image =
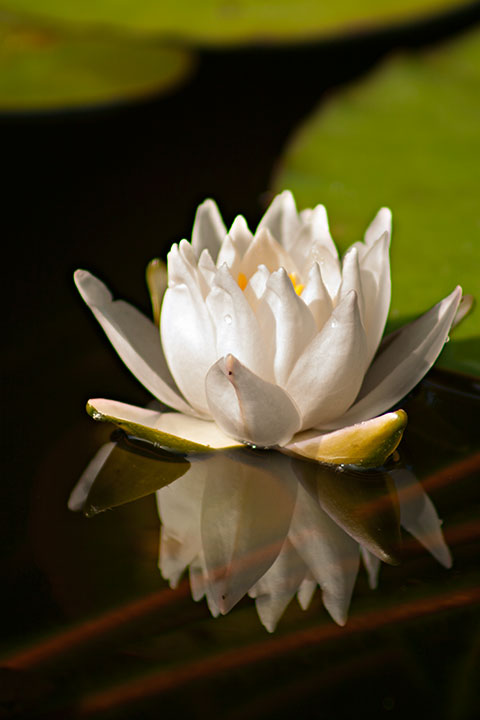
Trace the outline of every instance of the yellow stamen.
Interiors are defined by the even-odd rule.
[[[247,278],[245,274],[243,273],[239,273],[238,276],[237,282],[242,291],[244,291],[247,285]]]
[[[289,274],[289,277],[295,290],[296,294],[300,296],[304,289],[304,285],[300,283],[299,282],[297,275],[294,271],[293,273]]]

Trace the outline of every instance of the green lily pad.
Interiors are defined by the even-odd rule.
[[[89,517],[105,510],[125,504],[146,496],[171,483],[186,473],[190,467],[190,461],[173,456],[167,457],[154,456],[153,452],[147,449],[143,449],[131,442],[124,440],[116,444],[100,468],[86,499],[82,511]]]
[[[39,25],[9,18],[5,21],[3,17],[0,26],[0,111],[11,111],[69,108],[135,99],[169,89],[187,76],[192,66],[190,55],[183,50],[165,47],[151,40],[92,32],[78,32]]]
[[[339,0],[333,3],[326,0],[229,0],[167,0],[126,0],[117,3],[110,0],[41,0],[2,0],[1,7],[54,20],[120,28],[148,34],[160,34],[208,45],[256,42],[289,42],[319,37],[408,21],[445,10],[466,5],[465,0],[364,0],[360,3],[349,0]]]
[[[323,510],[354,539],[384,562],[397,565],[399,561],[400,535],[400,519],[397,495],[393,481],[388,473],[380,471],[357,471],[348,467],[341,470],[307,461],[293,460],[294,471],[310,493],[316,496]]]
[[[389,325],[391,330],[425,311],[460,284],[465,292],[480,298],[480,132],[480,35],[477,31],[438,51],[420,56],[395,58],[359,84],[340,92],[311,116],[290,142],[273,183],[276,189],[290,188],[295,194],[300,208],[322,203],[327,207],[334,237],[343,251],[360,237],[380,206],[385,205],[392,207],[394,223],[391,257],[393,288]],[[454,332],[439,361],[442,366],[480,375],[480,312],[475,308]]]

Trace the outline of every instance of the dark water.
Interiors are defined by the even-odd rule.
[[[124,370],[75,294],[70,273],[80,265],[100,274],[117,293],[148,310],[142,270],[150,258],[164,253],[172,242],[189,233],[195,205],[206,196],[215,196],[229,221],[241,211],[254,226],[259,216],[273,165],[292,127],[331,89],[367,71],[391,50],[402,46],[421,47],[453,35],[474,22],[477,8],[445,21],[358,40],[354,51],[336,43],[322,48],[203,54],[196,78],[176,94],[136,107],[119,107],[92,113],[1,119],[2,169],[7,186],[2,214],[10,257],[4,260],[4,387],[3,478],[0,491],[2,579],[0,717],[164,717],[221,715],[230,718],[311,715],[322,718],[433,716],[461,720],[477,717],[480,632],[478,387],[473,380],[433,371],[407,401],[411,419],[402,447],[402,458],[421,479],[444,522],[445,535],[454,557],[453,568],[445,571],[416,541],[406,537],[398,566],[383,565],[378,590],[370,591],[364,572],[357,580],[348,625],[340,629],[330,620],[317,596],[306,613],[292,602],[273,637],[264,631],[248,598],[224,618],[212,620],[204,603],[193,603],[185,583],[170,591],[157,573],[158,517],[152,495],[89,519],[66,510],[68,496],[89,459],[110,434],[109,428],[94,424],[82,411],[87,397],[105,396],[145,405],[149,398]],[[291,80],[285,97],[285,77]]]

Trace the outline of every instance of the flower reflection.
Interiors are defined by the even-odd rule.
[[[443,538],[440,521],[432,503],[412,473],[404,468],[383,472],[361,472],[352,468],[338,469],[281,455],[273,451],[233,450],[179,461],[174,469],[177,479],[165,485],[157,480],[164,472],[165,461],[148,457],[132,476],[130,456],[113,441],[101,448],[81,478],[70,498],[70,508],[77,510],[100,498],[99,486],[110,486],[113,475],[117,505],[153,491],[157,481],[156,500],[161,521],[159,560],[160,571],[173,588],[177,586],[184,572],[188,570],[192,596],[197,602],[204,597],[213,616],[227,613],[247,594],[254,599],[260,620],[271,633],[294,595],[303,609],[307,609],[317,588],[321,591],[323,604],[336,623],[345,624],[361,560],[365,566],[371,587],[376,588],[381,561],[396,562],[400,546],[399,523],[425,546],[440,563],[449,568],[452,559]],[[122,473],[129,486],[129,495],[117,495]]]
[[[392,561],[385,549],[389,542],[388,533],[395,534],[397,496],[399,504],[401,525],[423,544],[446,567],[451,566],[451,557],[442,535],[441,523],[433,505],[412,473],[404,469],[392,471],[388,480],[393,481],[396,492],[383,494],[383,507],[375,499],[366,506],[365,520],[360,530],[357,521],[343,511],[341,487],[344,473],[323,467],[324,476],[312,481],[290,462],[274,463],[266,472],[265,463],[258,465],[218,455],[213,467],[208,463],[195,464],[186,475],[156,492],[161,525],[159,566],[162,574],[174,588],[188,567],[192,595],[195,601],[205,597],[212,615],[226,614],[246,593],[254,599],[261,622],[272,633],[286,607],[295,595],[301,607],[307,609],[317,588],[321,590],[323,605],[335,621],[342,626],[346,622],[351,598],[361,560],[366,567],[371,588],[376,588],[381,560]],[[337,493],[325,488],[325,473],[334,474],[333,480],[340,486]],[[383,525],[380,539],[368,535],[368,525]],[[356,482],[365,484],[365,478],[357,477]],[[367,527],[362,543],[357,540]],[[343,514],[343,528],[338,522]]]

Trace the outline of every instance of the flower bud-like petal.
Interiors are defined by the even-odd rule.
[[[286,392],[279,387],[264,380],[249,370],[232,355],[228,355],[215,363],[210,369],[206,378],[206,393],[210,410],[217,424],[230,436],[245,443],[262,447],[267,447],[285,444],[300,429],[301,420],[295,405]]]

